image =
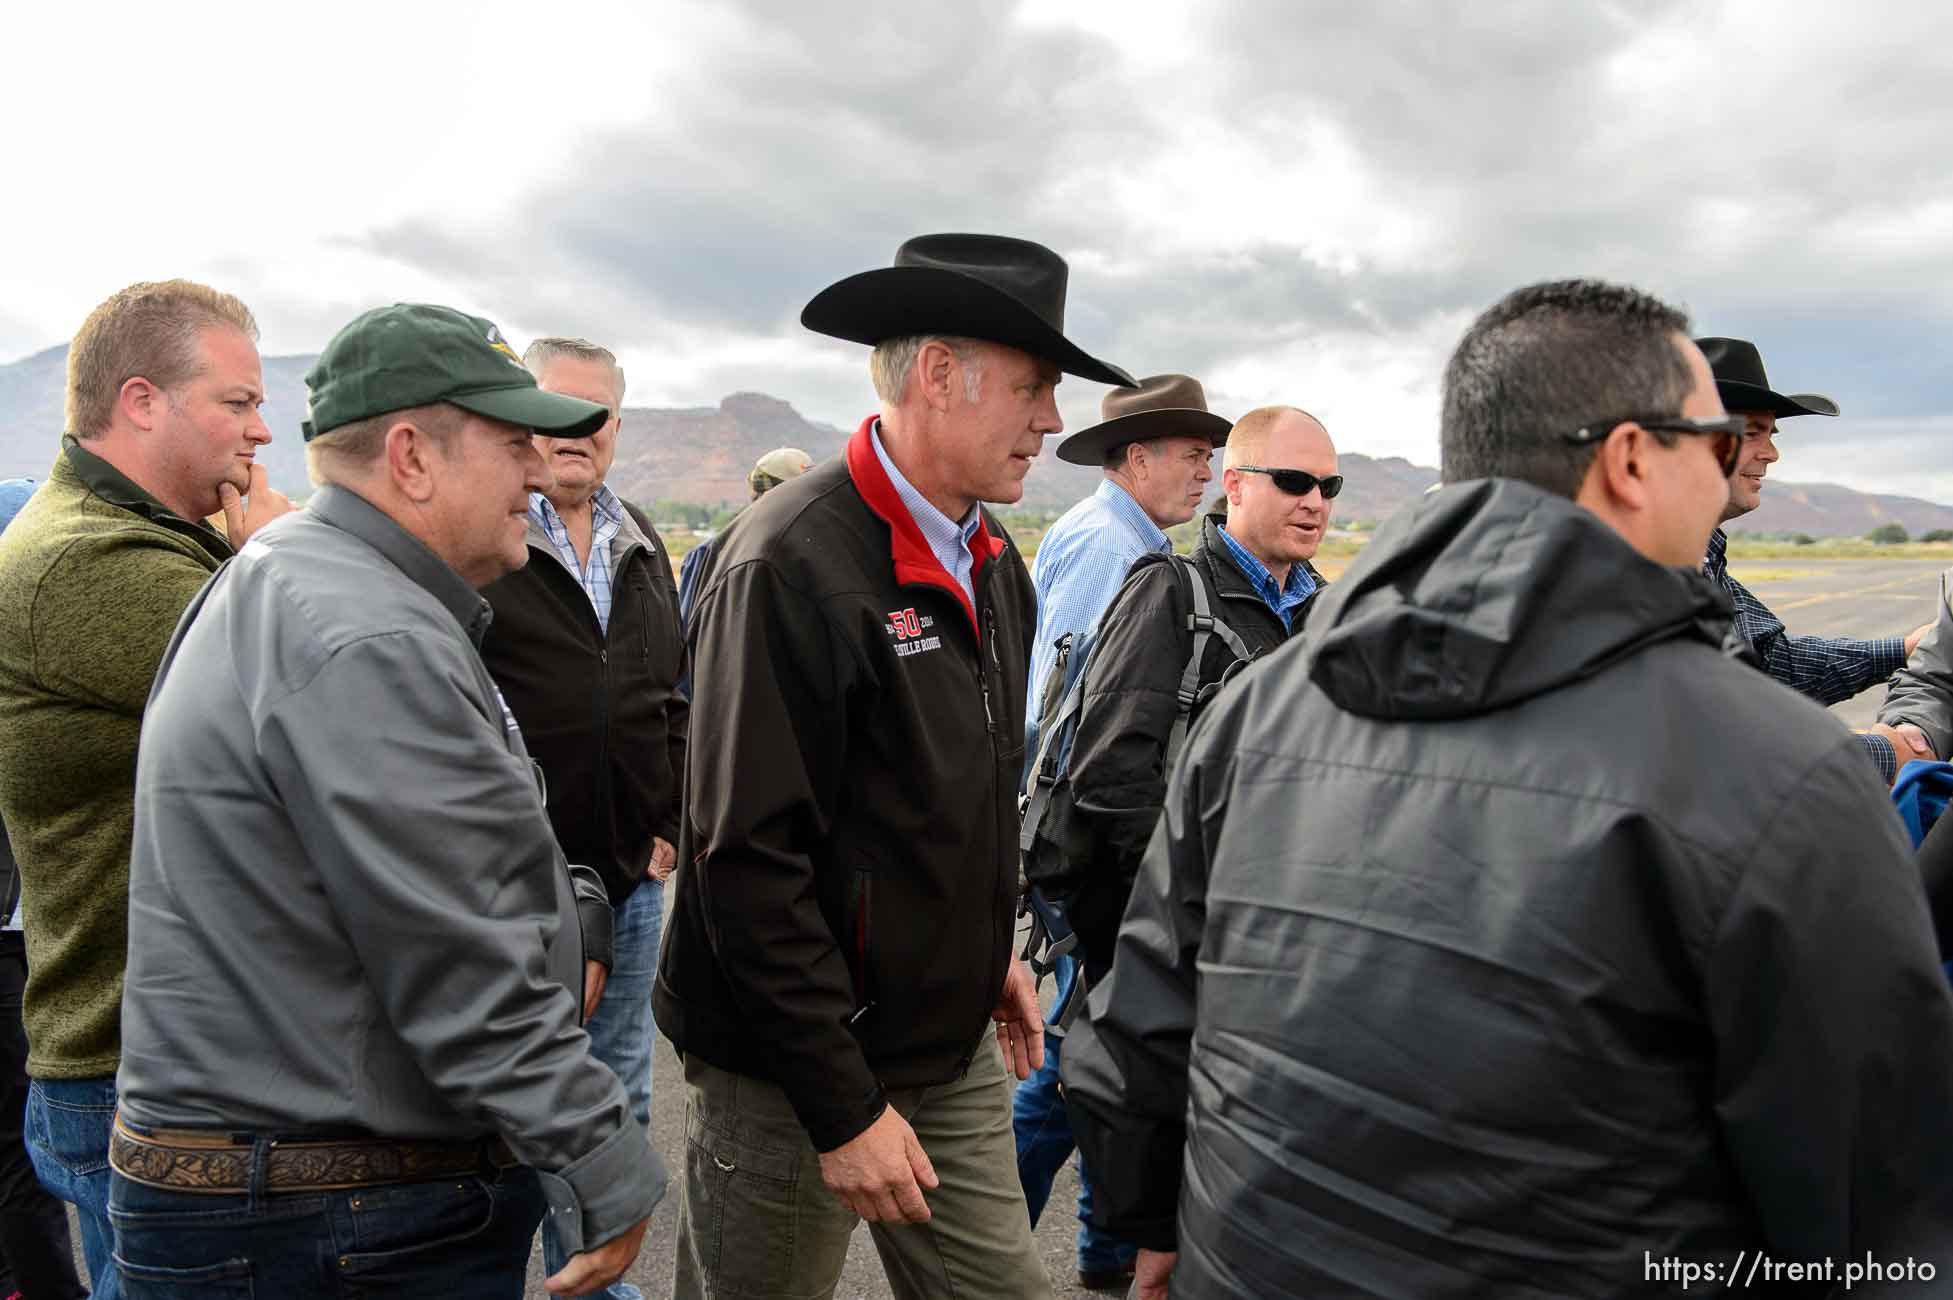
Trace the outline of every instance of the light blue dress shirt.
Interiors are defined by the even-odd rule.
[[[1035,558],[1032,575],[1039,608],[1030,677],[1027,727],[1035,722],[1044,680],[1055,658],[1055,642],[1067,633],[1082,633],[1093,625],[1119,589],[1132,565],[1143,554],[1170,550],[1170,540],[1133,497],[1109,478],[1091,495],[1074,505],[1046,533]]]
[[[974,608],[976,601],[973,585],[974,562],[969,545],[980,524],[980,509],[973,505],[961,522],[951,519],[927,500],[901,473],[887,453],[880,438],[878,420],[871,430],[871,443],[898,496],[908,510],[944,570],[959,584]]]

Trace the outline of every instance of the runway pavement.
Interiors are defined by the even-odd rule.
[[[1807,561],[1792,559],[1736,562],[1732,570],[1798,634],[1833,636],[1899,636],[1934,617],[1942,567],[1937,562],[1912,560]],[[1075,1285],[1073,1241],[1076,1225],[1072,1212],[1076,1198],[1075,1166],[1066,1167],[1036,1234],[1058,1297],[1093,1296]],[[659,1040],[654,1071],[652,1140],[676,1179],[683,1170],[683,1077],[667,1043]],[[627,1277],[650,1300],[668,1298],[676,1204],[676,1185],[655,1213],[638,1262]],[[856,1231],[838,1298],[866,1300],[891,1296],[866,1230]],[[1846,725],[1861,726],[1872,721],[1883,692],[1876,688],[1833,709]],[[532,1262],[528,1300],[543,1299],[539,1255]]]

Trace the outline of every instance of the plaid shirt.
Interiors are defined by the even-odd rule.
[[[607,634],[612,598],[610,544],[622,527],[624,515],[620,499],[606,486],[601,486],[591,500],[593,514],[591,543],[587,565],[580,562],[568,531],[552,504],[540,493],[531,494],[529,515],[549,539],[564,565],[576,576],[591,601],[601,629]]]
[[[1272,611],[1280,617],[1285,627],[1292,627],[1293,612],[1315,592],[1317,583],[1306,562],[1291,565],[1286,582],[1278,585],[1269,570],[1250,552],[1228,533],[1225,527],[1217,527],[1217,531],[1234,562]]]
[[[1702,572],[1725,589],[1733,603],[1736,627],[1755,650],[1770,676],[1826,706],[1851,698],[1903,668],[1906,657],[1903,638],[1830,638],[1790,635],[1781,620],[1727,571],[1727,537],[1719,527],[1711,536]],[[1861,741],[1889,784],[1895,774],[1893,749],[1882,737],[1861,735]]]

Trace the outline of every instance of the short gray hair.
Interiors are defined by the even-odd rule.
[[[870,357],[870,374],[876,393],[882,401],[892,404],[899,402],[922,349],[930,342],[938,342],[948,347],[964,367],[965,375],[964,393],[966,401],[975,402],[980,398],[983,361],[980,341],[971,338],[939,335],[909,335],[885,340],[875,346]]]
[[[468,413],[446,402],[388,412],[348,423],[315,436],[305,444],[308,477],[316,487],[342,482],[349,477],[362,477],[383,454],[387,432],[398,423],[413,423],[447,450],[455,433],[465,426]]]
[[[1167,435],[1153,438],[1131,440],[1108,448],[1103,454],[1102,463],[1104,469],[1110,471],[1123,470],[1127,465],[1131,449],[1136,446],[1143,447],[1154,459],[1164,455],[1167,443]]]
[[[613,352],[586,339],[566,336],[549,336],[533,341],[523,354],[523,365],[540,380],[549,361],[564,358],[606,364],[612,370],[615,380],[616,398],[613,404],[613,414],[621,405],[625,391],[625,375]]]

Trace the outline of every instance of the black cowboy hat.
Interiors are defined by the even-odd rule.
[[[1723,405],[1729,412],[1768,411],[1780,418],[1811,414],[1837,417],[1841,409],[1833,400],[1820,394],[1780,394],[1770,388],[1758,349],[1750,341],[1720,337],[1707,337],[1694,340],[1711,365]]]
[[[1101,466],[1108,452],[1127,443],[1165,436],[1205,437],[1215,447],[1226,444],[1232,425],[1228,420],[1208,411],[1202,385],[1191,377],[1174,373],[1141,378],[1135,388],[1109,391],[1102,400],[1102,421],[1065,439],[1056,449],[1057,458],[1075,464]]]
[[[897,250],[893,266],[852,275],[821,291],[802,309],[801,324],[814,332],[872,346],[890,338],[926,334],[970,337],[1003,344],[1057,364],[1064,373],[1127,388],[1135,382],[1124,370],[1086,354],[1062,334],[1068,267],[1061,257],[1037,243],[1008,237],[974,234],[939,234],[913,237]]]

